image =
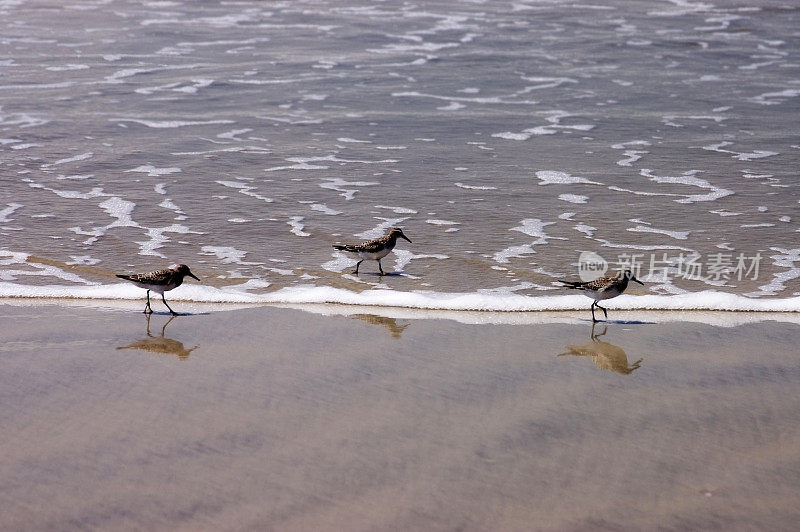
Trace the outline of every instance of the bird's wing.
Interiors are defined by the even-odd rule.
[[[613,276],[605,276],[586,283],[584,283],[584,288],[597,291],[602,291],[613,285],[617,278]]]
[[[376,240],[366,241],[361,243],[355,244],[334,245],[333,248],[340,250],[357,253],[362,252],[376,252],[383,248],[384,243],[383,239],[378,239]]]
[[[117,276],[130,281],[144,283],[162,282],[172,274],[172,270],[165,269],[163,270],[159,270],[146,273],[129,275],[123,276],[119,275]]]
[[[353,247],[357,249],[357,251],[362,252],[376,252],[382,249],[385,243],[381,240],[373,240],[364,242]]]

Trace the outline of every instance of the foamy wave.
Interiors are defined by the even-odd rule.
[[[441,293],[425,291],[404,292],[385,289],[374,289],[358,292],[332,287],[303,286],[283,288],[274,292],[254,293],[246,291],[241,285],[220,288],[194,285],[184,285],[169,293],[171,301],[187,301],[207,303],[272,304],[333,304],[430,310],[514,312],[565,311],[588,311],[590,300],[583,295],[575,294],[551,296],[530,296],[511,293]],[[626,310],[655,310],[684,311],[688,310],[774,312],[800,312],[800,297],[775,299],[771,298],[755,299],[739,295],[709,290],[700,292],[671,295],[624,295],[604,303],[609,309]],[[48,286],[32,286],[9,282],[0,282],[0,298],[128,300],[144,300],[144,292],[140,289],[128,283],[105,285],[79,286],[54,285]]]
[[[542,170],[536,172],[536,177],[541,181],[538,185],[563,184],[590,184],[599,185],[602,183],[594,182],[582,177],[572,175],[568,173],[559,171]]]
[[[231,124],[235,122],[231,120],[217,120],[195,121],[165,120],[150,120],[127,118],[117,118],[108,120],[119,123],[131,122],[140,124],[152,128],[160,129],[181,128],[179,127],[206,125],[225,124]]]

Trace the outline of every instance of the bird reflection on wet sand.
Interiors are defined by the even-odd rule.
[[[590,336],[591,341],[581,345],[567,345],[568,351],[557,356],[586,356],[591,357],[593,361],[600,369],[613,371],[623,375],[627,375],[639,368],[643,359],[642,358],[629,365],[627,355],[623,349],[615,345],[597,339],[607,333],[607,324],[601,333],[595,335],[595,325],[593,322]]]
[[[128,349],[136,349],[156,353],[176,356],[181,361],[186,360],[192,351],[200,346],[196,346],[187,349],[182,342],[165,337],[165,329],[176,316],[171,316],[165,323],[162,328],[160,336],[153,336],[150,331],[150,314],[146,314],[147,329],[146,327],[147,337],[136,341],[128,345],[117,347],[117,350]]]
[[[398,325],[396,321],[397,319],[370,314],[355,314],[353,317],[374,325],[380,325],[386,327],[392,338],[399,339],[402,333],[409,324],[402,325]]]

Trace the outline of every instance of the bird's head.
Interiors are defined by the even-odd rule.
[[[401,228],[397,227],[395,227],[390,230],[389,235],[396,239],[397,238],[399,237],[404,239],[408,241],[408,242],[412,242],[403,232]]]
[[[189,276],[199,281],[199,278],[198,278],[191,272],[189,267],[188,266],[184,264],[180,264],[177,268],[177,272],[182,275],[185,276]]]
[[[644,286],[644,283],[637,279],[629,268],[626,268],[622,273],[623,277],[640,284]]]

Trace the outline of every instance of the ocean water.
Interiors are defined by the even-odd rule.
[[[587,261],[608,273],[630,263],[643,281],[609,307],[800,311],[800,8],[790,2],[596,1],[287,2],[77,1],[46,3],[3,0],[0,11],[0,296],[138,299],[144,294],[112,276],[187,263],[200,278],[170,293],[170,299],[229,302],[343,303],[465,310],[517,310],[586,308],[588,300],[558,287],[558,278],[578,278]],[[379,277],[375,262],[364,262],[359,277],[350,273],[356,261],[330,244],[375,238],[400,225],[414,243],[401,241],[382,266],[394,274]]]

